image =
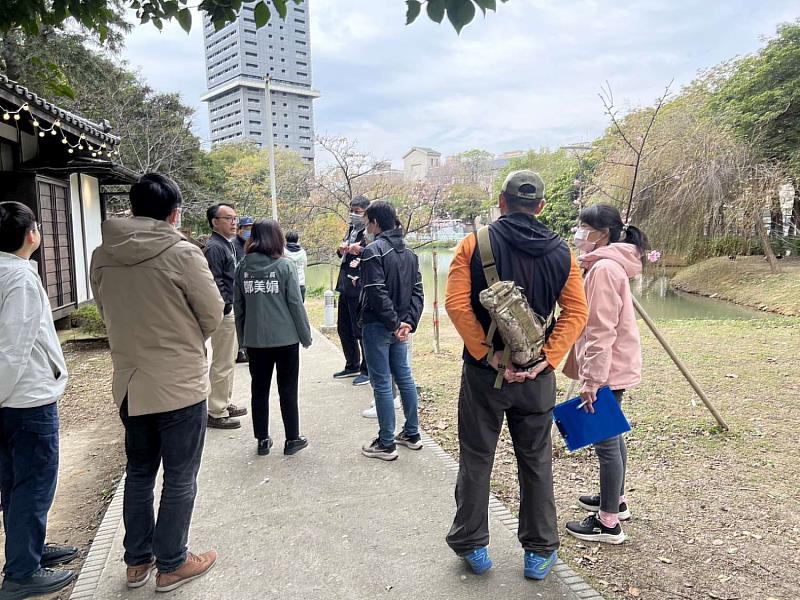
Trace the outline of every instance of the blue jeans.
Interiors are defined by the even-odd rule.
[[[35,408],[0,408],[0,490],[6,539],[4,575],[11,579],[25,579],[39,569],[45,538],[48,511],[52,504],[57,482],[59,454],[59,422],[57,404],[53,403]]]
[[[125,549],[124,560],[129,567],[147,564],[155,557],[159,572],[170,573],[181,567],[186,560],[188,535],[197,489],[196,479],[200,466],[206,431],[207,413],[206,401],[173,411],[135,416],[128,416],[127,397],[120,408],[120,416],[125,428],[125,445],[127,458],[126,477],[123,504],[123,518],[126,532],[123,543]],[[154,520],[154,488],[159,466],[163,462],[164,473],[158,520]]]
[[[370,380],[374,393],[375,403],[379,424],[379,440],[384,447],[392,447],[395,443],[395,413],[391,381],[393,376],[400,393],[405,417],[404,433],[409,436],[419,434],[418,409],[418,397],[408,358],[407,343],[399,341],[392,331],[387,330],[382,323],[364,323],[362,334]]]

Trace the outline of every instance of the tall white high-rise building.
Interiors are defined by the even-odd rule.
[[[304,0],[299,5],[289,1],[285,21],[274,13],[267,26],[257,29],[252,7],[244,6],[237,19],[217,32],[207,16],[204,20],[204,35],[207,85],[208,91],[201,99],[208,103],[212,144],[251,140],[265,147],[268,134],[268,118],[272,117],[275,146],[295,150],[309,162],[314,160],[314,133],[313,100],[321,94],[312,88],[309,0]],[[264,79],[268,73],[271,77],[271,107],[266,107]]]

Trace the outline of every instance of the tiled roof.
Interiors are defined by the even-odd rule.
[[[414,151],[417,150],[421,151],[428,155],[441,156],[441,153],[437,151],[430,148],[424,147],[418,147],[414,146],[402,157],[405,158]]]
[[[65,131],[78,130],[77,134],[85,133],[87,137],[91,136],[96,141],[105,142],[113,146],[118,145],[120,137],[112,134],[110,124],[106,121],[100,124],[96,123],[67,111],[49,102],[45,99],[30,91],[25,87],[0,73],[0,99],[2,99],[2,92],[5,91],[16,97],[23,102],[27,102],[32,109],[38,109],[48,115],[52,115],[56,119],[60,119],[62,124],[66,124]]]

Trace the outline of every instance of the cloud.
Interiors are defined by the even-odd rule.
[[[746,0],[700,4],[692,0],[642,0],[628,4],[613,0],[511,0],[472,22],[458,37],[447,22],[439,26],[422,16],[412,26],[405,26],[405,4],[400,0],[310,0],[313,80],[323,96],[314,102],[316,131],[359,139],[362,149],[397,162],[411,145],[431,146],[447,154],[478,146],[494,152],[575,142],[599,135],[607,124],[597,93],[607,80],[612,86],[619,106],[630,107],[651,103],[674,77],[676,90],[691,81],[697,71],[739,54],[751,53],[761,45],[761,36],[774,34],[777,23],[795,18],[797,11],[795,0],[756,3]],[[200,18],[195,18],[195,28],[189,37],[176,26],[168,26],[162,35],[150,26],[138,28],[129,41],[126,55],[157,89],[181,92],[187,102],[198,107],[199,130],[207,137],[208,121],[198,97],[206,90]]]

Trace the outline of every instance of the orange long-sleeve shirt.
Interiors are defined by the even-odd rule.
[[[459,243],[449,270],[446,289],[445,308],[450,319],[458,332],[471,356],[478,360],[485,358],[488,350],[485,344],[486,333],[474,313],[471,303],[471,290],[472,286],[470,264],[477,245],[477,237],[470,234]],[[574,255],[572,255],[570,273],[557,301],[561,310],[554,329],[543,349],[544,354],[549,365],[556,369],[568,353],[586,325],[588,317],[588,308],[580,269]]]

